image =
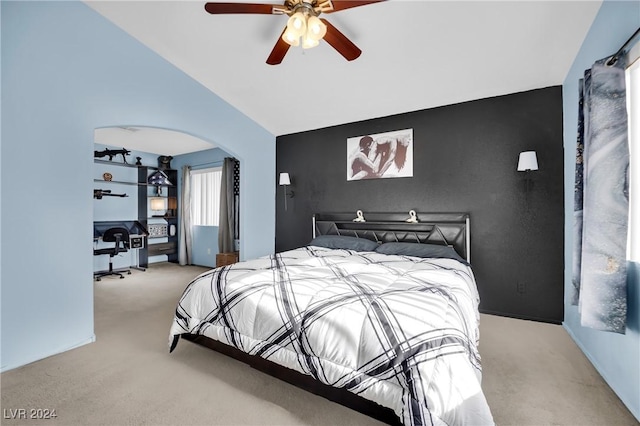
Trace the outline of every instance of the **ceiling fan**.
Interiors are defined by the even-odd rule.
[[[333,25],[325,19],[317,17],[322,13],[331,13],[351,8],[380,2],[385,0],[285,0],[284,4],[238,3],[227,3],[210,2],[205,4],[205,10],[211,14],[260,14],[289,15],[287,24],[266,61],[270,65],[280,64],[290,47],[300,45],[304,48],[310,48],[318,45],[322,38],[341,54],[348,62],[360,57],[361,50]]]

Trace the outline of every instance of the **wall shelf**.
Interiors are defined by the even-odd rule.
[[[94,182],[98,182],[116,184],[121,184],[137,186],[152,187],[158,187],[168,188],[175,187],[175,185],[154,185],[143,182],[138,182],[118,181],[112,180],[110,181],[102,179],[94,179]],[[168,196],[164,196],[160,195],[162,196],[155,196],[158,197],[163,197],[168,198]]]
[[[159,220],[166,222],[168,228],[173,225],[176,229],[178,224],[177,209],[177,188],[176,184],[166,185],[156,185],[148,184],[147,180],[150,174],[161,169],[157,167],[131,164],[94,158],[94,163],[103,166],[112,166],[138,169],[137,178],[132,177],[132,181],[94,179],[94,183],[107,184],[118,184],[136,186],[137,190],[138,206],[137,205],[138,216],[137,220],[148,230],[148,221]],[[177,249],[178,239],[177,234],[170,236],[147,236],[147,240],[166,238],[167,242],[151,244],[145,243],[144,247],[139,252],[139,262],[141,267],[148,267],[148,256],[166,255],[169,262],[178,263],[178,256]],[[175,206],[171,216],[149,216],[149,199],[159,197],[168,199],[168,203]],[[177,183],[178,171],[173,169],[162,169],[172,183]],[[167,188],[168,195],[149,194],[149,188]]]
[[[102,179],[94,179],[94,182],[112,184],[121,184],[135,186],[147,186],[149,185],[145,183],[141,183],[122,181],[116,181],[112,180],[110,181]]]
[[[137,168],[151,168],[151,167],[139,165],[125,163],[113,162],[115,161],[102,160],[95,158],[94,159],[94,163],[99,164],[108,165],[112,165],[124,167]]]

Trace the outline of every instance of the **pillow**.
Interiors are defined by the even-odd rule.
[[[424,258],[448,258],[457,260],[466,264],[468,264],[463,258],[459,256],[457,252],[451,247],[443,245],[429,244],[402,242],[389,242],[382,244],[375,249],[376,252],[384,254],[410,256]]]
[[[337,249],[347,249],[357,251],[374,251],[378,246],[377,242],[363,238],[351,237],[352,236],[329,235],[321,235],[313,239],[308,245]]]

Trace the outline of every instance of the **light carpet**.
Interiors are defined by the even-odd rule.
[[[161,263],[152,265],[146,272],[135,271],[124,279],[108,277],[99,282],[86,283],[95,287],[95,322],[96,342],[4,373],[0,376],[1,390],[2,424],[91,425],[370,425],[381,424],[375,420],[264,374],[230,358],[183,340],[172,354],[168,354],[168,334],[176,304],[187,283],[206,268]],[[587,360],[561,326],[487,315],[481,315],[481,351],[483,363],[483,387],[497,425],[635,425],[639,424]],[[10,419],[20,409],[42,409],[55,410],[56,418],[48,420]]]

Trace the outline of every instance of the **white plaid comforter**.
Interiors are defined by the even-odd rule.
[[[185,333],[200,334],[311,376],[326,384],[343,388],[395,411],[405,425],[478,425],[493,424],[491,413],[481,389],[481,368],[478,350],[479,298],[471,268],[457,261],[448,259],[425,259],[309,246],[215,269],[201,275],[188,285],[178,305],[170,333],[171,348],[175,347],[179,335]]]

